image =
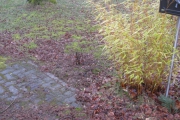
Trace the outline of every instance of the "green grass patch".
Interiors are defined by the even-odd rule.
[[[72,112],[69,110],[65,110],[63,113],[66,115],[70,114]]]
[[[12,36],[14,40],[20,40],[21,38],[20,34],[16,33],[18,34],[13,34],[13,36]]]
[[[86,41],[88,40],[82,40],[80,41],[76,41],[72,42],[66,46],[65,51],[67,53],[77,53],[75,52],[82,53],[89,53],[92,48],[91,43],[91,42]]]
[[[76,40],[81,40],[82,38],[82,36],[76,35],[72,35],[72,38]]]
[[[38,47],[38,45],[32,41],[30,43],[24,44],[25,47],[29,49],[34,49]]]
[[[7,58],[0,56],[0,70],[2,70],[6,68],[6,66],[5,61],[6,63]]]
[[[79,107],[75,108],[75,110],[79,112],[83,110],[82,108],[77,108]]]
[[[93,74],[97,74],[101,72],[101,70],[97,68],[94,68],[92,71]]]
[[[6,64],[4,62],[0,62],[0,69],[5,69],[6,68]]]

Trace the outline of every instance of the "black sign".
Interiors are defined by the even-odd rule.
[[[173,15],[180,16],[180,0],[160,0],[160,5],[159,12],[164,13],[170,14]]]

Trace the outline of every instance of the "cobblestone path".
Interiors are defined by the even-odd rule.
[[[0,71],[0,100],[11,101],[15,100],[16,99],[20,99],[20,105],[39,104],[49,102],[47,103],[60,105],[67,104],[76,107],[77,107],[81,104],[78,104],[75,98],[75,88],[71,88],[67,87],[67,84],[58,78],[53,75],[54,74],[41,72],[37,69],[37,66],[31,62],[23,62],[21,63],[17,63],[13,65],[5,67],[7,68],[5,69]]]

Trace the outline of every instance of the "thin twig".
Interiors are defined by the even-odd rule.
[[[0,111],[0,114],[4,113],[5,111],[13,105],[16,99],[14,99],[14,100],[7,108],[2,111]]]

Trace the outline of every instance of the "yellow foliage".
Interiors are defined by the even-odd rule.
[[[103,41],[105,42],[104,51],[114,63],[120,77],[120,81],[126,84],[133,86],[137,86],[137,88],[141,88],[142,84],[145,84],[145,87],[153,92],[158,89],[164,79],[166,80],[169,71],[169,67],[171,59],[175,32],[175,27],[176,19],[173,19],[168,15],[158,13],[159,5],[159,0],[133,0],[127,0],[123,2],[114,4],[111,0],[104,0],[100,2],[94,2],[91,0],[88,2],[95,7],[96,18],[99,22],[101,30],[99,31],[104,37]]]

